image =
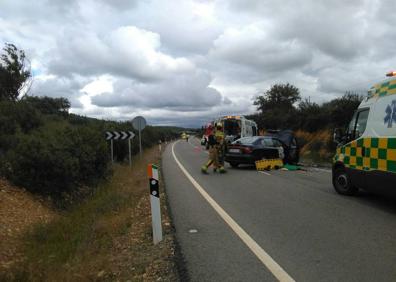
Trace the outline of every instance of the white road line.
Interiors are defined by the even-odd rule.
[[[240,238],[246,245],[256,256],[267,268],[279,281],[296,281],[266,252],[236,223],[222,208],[204,189],[189,173],[177,158],[174,151],[174,146],[180,141],[176,141],[172,146],[172,153],[173,157],[181,170],[184,174],[190,181],[197,190],[219,215],[229,226]]]
[[[263,171],[258,171],[258,172],[266,175],[271,176],[271,174]]]
[[[328,169],[314,168],[314,170],[319,171],[330,173],[332,173],[332,171]]]

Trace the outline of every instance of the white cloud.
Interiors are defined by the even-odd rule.
[[[174,58],[160,51],[161,44],[159,35],[155,33],[137,28],[133,26],[122,26],[101,37],[93,32],[79,32],[74,30],[66,33],[64,38],[58,40],[58,49],[54,50],[54,54],[55,59],[50,63],[50,71],[62,75],[80,74],[89,75],[112,74],[140,80],[152,80],[163,79],[171,75],[176,75],[180,73],[187,72],[194,68],[194,64],[185,58]],[[64,43],[65,37],[68,42],[67,46]]]
[[[41,96],[46,96],[55,98],[58,97],[64,97],[69,99],[71,103],[71,108],[82,108],[83,104],[80,102],[80,98],[83,94],[79,91],[84,85],[88,81],[84,78],[80,77],[66,78],[62,77],[58,77],[54,75],[40,75],[35,77],[32,83],[32,87],[28,95]]]
[[[310,62],[311,58],[311,54],[309,49],[296,39],[285,41],[281,41],[275,36],[271,29],[264,24],[257,23],[237,29],[227,29],[214,43],[214,47],[211,52],[211,56],[225,60],[233,63],[255,68],[260,71],[269,72],[276,72],[293,69],[298,67],[302,67]]]
[[[161,108],[166,109],[172,109],[180,111],[197,111],[215,106],[222,102],[222,96],[217,90],[209,86],[211,79],[210,75],[205,72],[197,70],[196,72],[184,74],[154,83],[148,83],[123,79],[115,80],[113,92],[105,93],[92,97],[92,103],[97,106],[104,107],[121,107],[130,106],[136,109]]]
[[[276,83],[289,82],[299,87],[302,95],[320,103],[341,95],[348,90],[362,92],[396,65],[394,1],[388,0],[317,1],[313,0],[296,1],[254,0],[199,0],[171,1],[153,0],[147,1],[107,0],[65,1],[55,0],[19,1],[3,0],[0,12],[0,45],[10,41],[25,50],[32,63],[34,74],[32,94],[56,97],[63,96],[72,100],[73,112],[96,117],[119,119],[130,118],[138,114],[146,115],[151,122],[197,125],[220,114],[236,113],[247,114],[253,112],[252,98]]]

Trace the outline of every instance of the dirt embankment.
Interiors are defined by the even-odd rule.
[[[49,206],[49,204],[42,199],[33,196],[29,193],[22,189],[14,186],[4,179],[0,179],[0,273],[11,268],[17,263],[22,261],[24,257],[22,249],[21,241],[24,234],[37,224],[45,224],[56,218],[56,214]]]
[[[12,186],[2,179],[0,183],[0,281],[20,280],[29,281],[179,281],[176,262],[174,231],[168,214],[163,186],[160,186],[161,198],[162,221],[164,240],[157,245],[153,245],[151,231],[151,218],[147,171],[147,163],[161,163],[157,147],[146,151],[142,159],[134,158],[132,168],[126,165],[114,165],[114,173],[112,179],[102,185],[94,196],[71,210],[60,213],[50,209],[43,201],[16,187]]]

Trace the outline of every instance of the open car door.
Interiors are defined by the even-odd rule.
[[[299,147],[296,139],[292,130],[270,130],[265,133],[266,136],[272,136],[276,138],[282,142],[284,146],[285,154],[285,163],[292,164],[297,164],[299,161]]]

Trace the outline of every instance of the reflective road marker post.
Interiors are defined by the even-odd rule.
[[[148,164],[148,171],[150,190],[150,198],[152,218],[153,239],[154,245],[162,241],[162,235],[161,214],[160,205],[159,184],[159,180],[158,167],[153,164]]]

